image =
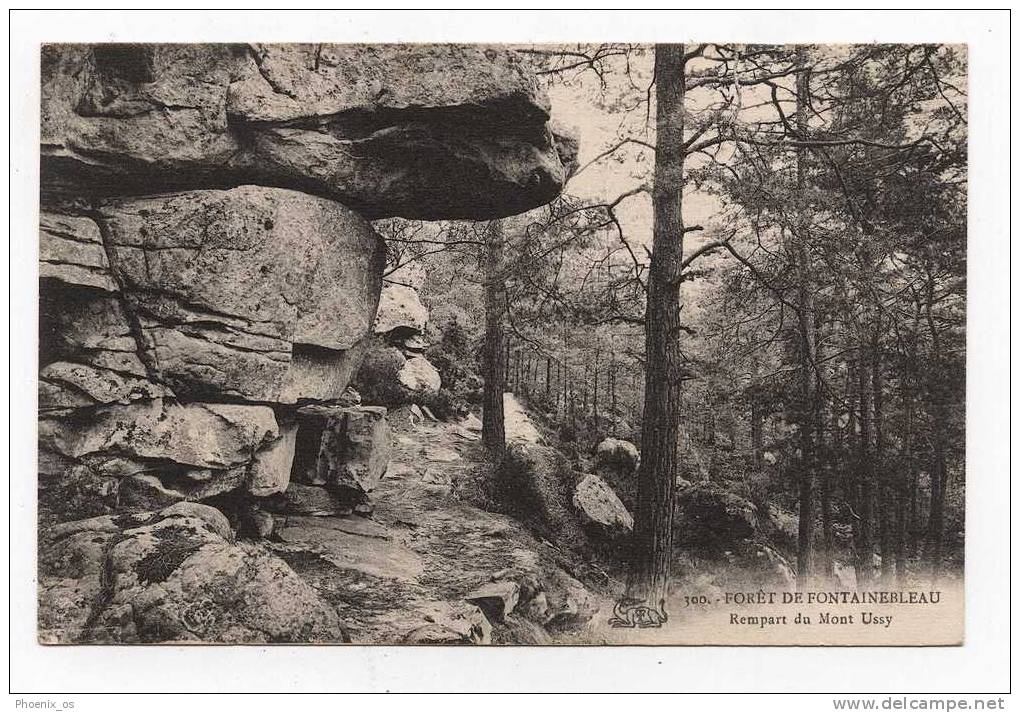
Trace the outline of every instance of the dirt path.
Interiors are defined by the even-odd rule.
[[[389,469],[372,496],[375,509],[371,517],[288,517],[277,532],[280,540],[272,548],[335,606],[354,643],[440,642],[551,643],[576,639],[581,624],[602,604],[560,566],[565,558],[551,544],[537,540],[512,518],[475,507],[466,501],[477,500],[489,467],[483,456],[478,432],[462,424],[437,422],[427,419],[410,423],[404,413],[393,416],[393,447]],[[518,585],[519,601],[504,622],[496,615],[479,622],[479,610],[464,599],[478,587],[494,582]]]

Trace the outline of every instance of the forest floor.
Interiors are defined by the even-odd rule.
[[[393,443],[389,468],[372,495],[373,516],[289,517],[277,528],[278,541],[271,547],[335,606],[354,643],[399,643],[413,640],[413,632],[437,623],[454,628],[463,625],[464,599],[475,589],[490,582],[532,579],[544,587],[552,611],[559,607],[565,623],[579,610],[595,613],[590,621],[577,627],[541,627],[517,615],[493,623],[491,642],[511,644],[598,643],[594,628],[611,614],[613,586],[581,586],[579,579],[589,579],[583,565],[570,558],[551,543],[537,538],[515,519],[472,505],[484,500],[484,484],[492,468],[481,445],[479,432],[459,423],[411,419],[405,411],[392,417]]]

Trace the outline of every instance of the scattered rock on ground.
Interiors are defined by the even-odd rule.
[[[628,472],[635,472],[639,464],[639,453],[637,447],[628,441],[608,437],[598,444],[596,453],[599,464],[622,469]]]
[[[464,598],[467,602],[478,606],[491,622],[503,622],[507,616],[513,612],[518,602],[520,594],[520,586],[515,582],[507,581],[487,583],[467,594]]]
[[[588,522],[604,529],[609,534],[617,536],[632,532],[634,521],[631,515],[614,491],[607,483],[597,476],[589,474],[584,476],[575,489],[573,497],[573,504]]]

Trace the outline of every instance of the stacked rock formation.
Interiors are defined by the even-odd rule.
[[[442,385],[441,375],[424,354],[428,346],[425,336],[429,313],[415,289],[406,285],[392,284],[383,288],[373,329],[374,336],[367,347],[363,365],[356,382],[359,390],[370,402],[393,406],[425,399],[439,390]]]
[[[277,563],[266,552],[235,548],[234,534],[270,534],[273,512],[357,509],[385,471],[389,442],[384,409],[361,407],[348,388],[372,334],[382,287],[385,247],[368,220],[388,216],[487,219],[521,212],[553,199],[564,183],[575,147],[549,129],[547,100],[511,51],[457,46],[230,45],[63,45],[42,49],[39,450],[41,515],[44,522],[139,513],[137,521],[95,521],[72,531],[109,533],[108,543],[89,547],[100,569],[115,571],[131,538],[170,555],[134,571],[134,588],[153,581],[171,588],[185,558],[215,556],[248,563],[271,579]],[[109,607],[131,599],[108,581],[83,618],[73,601],[47,599],[41,621],[55,640],[154,640],[184,631],[158,618],[134,618],[131,631],[112,622]],[[295,626],[249,620],[228,632],[190,633],[218,640],[300,639]],[[279,616],[316,621],[313,638],[337,638],[339,629],[305,591]],[[166,509],[195,501],[214,506],[229,517],[230,531],[184,522]],[[74,575],[42,557],[41,593]]]

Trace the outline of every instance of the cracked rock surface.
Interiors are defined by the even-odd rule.
[[[575,159],[576,146],[548,126],[548,100],[514,53],[504,48],[454,45],[205,44],[201,45],[48,45],[43,48],[42,172],[45,191],[58,195],[119,194],[250,183],[288,187],[333,198],[374,219],[383,217],[487,219],[520,213],[548,202],[559,193]]]
[[[182,503],[154,513],[100,517],[62,524],[47,531],[40,543],[40,642],[45,643],[139,643],[185,641],[214,641],[226,643],[341,642],[347,639],[333,608],[324,601],[282,561],[257,544],[233,542],[229,523],[218,510],[201,504]]]

